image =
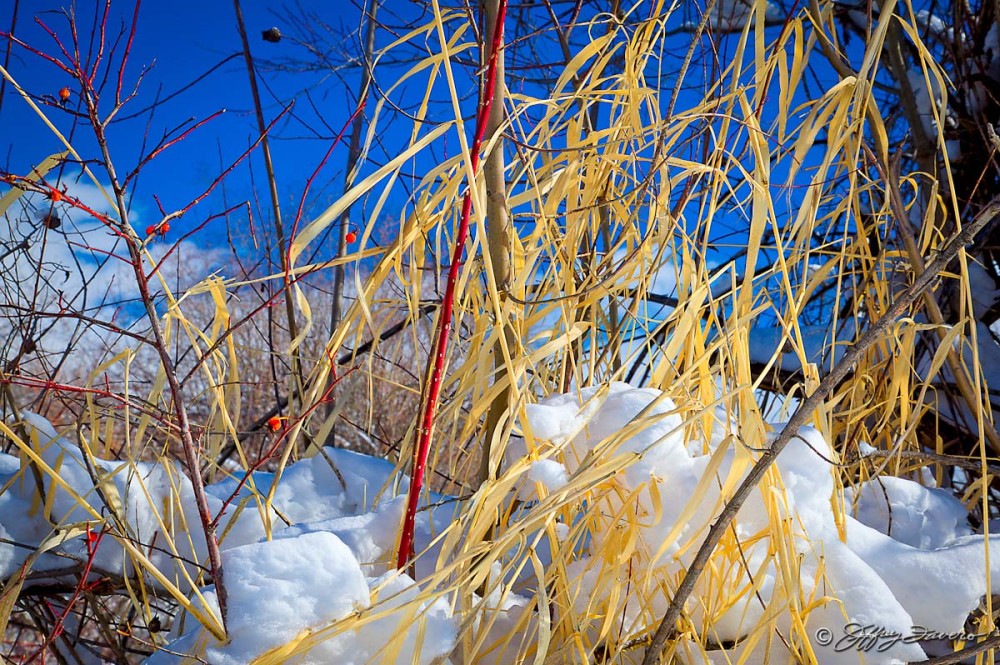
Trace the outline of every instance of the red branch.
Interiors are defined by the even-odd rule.
[[[105,531],[92,532],[90,522],[86,526],[86,534],[84,543],[87,551],[87,557],[80,575],[79,581],[72,595],[58,617],[51,631],[37,651],[23,662],[27,665],[42,657],[42,662],[45,662],[44,655],[50,645],[64,633],[66,622],[73,608],[83,594],[101,586],[102,580],[87,583],[87,579],[90,575],[96,555]]]
[[[183,235],[174,242],[147,275],[147,280],[152,280],[162,267],[166,261],[177,249],[181,243],[201,231],[211,222],[217,219],[222,219],[238,209],[248,206],[248,203],[244,202],[235,205],[221,212],[212,215],[207,218],[197,226]]]
[[[306,182],[297,211],[290,237],[296,236],[303,214],[307,196],[315,179],[319,174],[331,155],[342,139],[344,134],[353,121],[364,109],[365,101],[364,97],[334,139],[327,151]],[[286,278],[290,277],[292,243],[289,243],[285,251]]]
[[[63,202],[88,214],[104,224],[111,233],[122,239],[129,240],[129,236],[120,230],[118,224],[109,216],[98,212],[85,204],[79,199],[42,180],[36,181],[31,178],[4,173],[0,177],[1,181],[24,192],[32,192],[42,194],[52,201]]]
[[[429,382],[420,426],[416,433],[417,441],[414,451],[412,476],[397,555],[397,569],[404,569],[414,556],[414,529],[418,500],[422,489],[437,405],[441,387],[451,328],[456,288],[465,245],[468,234],[472,202],[471,191],[475,184],[474,179],[464,196],[461,219],[457,231],[438,326],[435,353],[428,361],[429,369]],[[492,40],[491,56],[488,65],[485,88],[481,103],[477,111],[477,120],[471,152],[471,168],[473,180],[478,170],[481,146],[494,98],[498,54],[501,46],[507,4],[506,0],[499,0],[496,23]]]
[[[132,23],[130,29],[128,38],[122,58],[122,62],[119,68],[118,77],[115,95],[115,101],[118,106],[122,103],[122,99],[121,95],[123,87],[123,81],[125,69],[125,65],[129,59],[137,31],[137,26],[140,7],[140,1],[137,0],[133,12]]]
[[[206,124],[225,113],[225,110],[218,110],[207,117],[197,122],[180,134],[172,139],[164,142],[159,145],[141,160],[126,180],[126,182],[137,174],[143,167],[154,159],[162,152],[179,143]]]

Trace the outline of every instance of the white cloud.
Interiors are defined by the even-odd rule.
[[[15,340],[0,352],[0,358],[7,359],[18,352],[30,310],[51,315],[36,320],[30,334],[40,349],[54,351],[83,343],[94,349],[106,349],[115,336],[100,328],[80,329],[75,314],[82,313],[91,318],[115,321],[120,328],[141,327],[144,316],[135,275],[124,239],[105,223],[84,210],[62,202],[53,204],[41,194],[25,193],[4,214],[6,224],[0,225],[0,335]],[[179,292],[198,282],[225,263],[225,250],[205,248],[204,243],[189,239],[175,244],[175,240],[188,226],[184,220],[173,222],[174,230],[163,239],[157,239],[147,247],[156,263],[173,251],[160,270],[170,287]],[[97,213],[117,219],[107,198],[97,186],[70,178],[62,180],[68,196]],[[140,208],[130,212],[130,221],[141,237],[145,236],[145,216]],[[154,279],[150,285],[155,295],[162,292],[160,280]],[[153,265],[147,261],[144,271],[149,272]]]

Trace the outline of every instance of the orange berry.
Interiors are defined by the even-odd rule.
[[[63,193],[56,189],[52,189],[49,194],[49,199],[54,202],[58,202],[62,201],[63,197]]]
[[[278,416],[273,416],[267,420],[267,425],[268,429],[272,432],[278,432],[282,427],[282,419]]]
[[[69,87],[64,87],[59,90],[58,94],[61,101],[64,102],[68,101],[71,95],[71,91]]]
[[[345,239],[348,244],[353,244],[357,240],[357,236],[355,232],[350,231],[346,234]]]
[[[156,231],[156,226],[154,225],[150,225],[146,227],[146,235],[149,236],[153,235]]]
[[[169,232],[170,228],[169,223],[164,223],[159,226],[158,232],[161,236],[165,236]]]

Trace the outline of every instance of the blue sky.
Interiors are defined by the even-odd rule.
[[[167,131],[185,127],[226,110],[145,167],[134,191],[133,208],[141,228],[158,218],[155,196],[169,212],[198,195],[259,136],[233,5],[229,0],[207,2],[148,0],[139,6],[137,36],[125,78],[131,84],[148,67],[136,99],[125,108],[108,130],[112,153],[120,174],[134,166],[146,142],[146,151]],[[336,65],[361,49],[362,13],[353,2],[306,2],[288,6],[245,0],[243,12],[253,54],[257,58],[265,117],[269,122],[293,99],[295,108],[272,130],[271,142],[285,224],[290,226],[303,186],[355,109],[360,70],[356,67],[295,71],[296,64],[317,62],[295,38],[313,31]],[[62,145],[8,84],[0,110],[0,126],[19,129],[0,133],[0,169],[22,175]],[[173,228],[182,233],[200,225],[207,217],[241,201],[250,201],[256,233],[270,229],[270,206],[260,150],[225,179],[225,193],[221,188]],[[51,64],[18,46],[12,48],[8,70],[33,97],[52,99],[65,84],[74,92],[67,107],[74,110],[78,99],[74,82]],[[36,16],[68,41],[67,19],[58,10],[66,0],[21,1],[15,35],[35,48],[57,54],[56,44],[35,21]],[[305,209],[306,220],[325,208],[342,193],[348,141],[346,135],[312,186]],[[418,171],[417,179],[400,178],[388,200],[382,216],[400,215],[421,171],[459,149],[453,130],[427,150],[408,171]],[[370,171],[408,141],[410,124],[402,114],[385,113],[393,124],[380,123],[368,167]],[[211,222],[195,239],[207,245],[222,245],[229,237],[246,249],[250,226],[242,213],[229,219],[229,234],[222,220]],[[43,106],[49,117],[85,155],[96,155],[90,131],[63,108]],[[380,4],[380,21],[396,27],[396,36],[409,25],[427,22],[419,8],[406,0],[386,0]],[[531,78],[557,74],[559,69],[525,68],[513,57],[507,79],[512,90],[540,88]],[[557,64],[562,57],[551,33],[536,34],[536,54]],[[418,79],[392,95],[395,103],[414,106],[426,90]],[[76,5],[81,35],[89,35],[98,2],[83,0]],[[135,4],[123,1],[112,3],[110,26],[130,25]],[[382,91],[409,67],[405,61],[397,65],[381,63],[377,72]],[[691,36],[683,33],[673,37],[678,49],[664,55],[666,71],[679,63]],[[439,106],[431,108],[429,118],[450,119],[452,111],[440,79]],[[455,69],[465,94],[474,95],[476,81],[470,67]],[[720,65],[726,64],[726,50],[737,42],[736,36],[716,36]],[[287,37],[277,44],[264,42],[260,31],[277,25]],[[728,220],[741,234],[745,212],[733,209]],[[397,59],[420,54],[420,40],[410,48],[392,52]],[[695,95],[700,96],[699,64],[688,73]],[[377,47],[385,47],[393,37],[391,28],[378,31]],[[0,13],[0,30],[9,30],[11,11]],[[798,193],[778,192],[792,210]],[[354,209],[360,227],[364,208],[372,202],[363,200]],[[575,49],[587,33],[581,28],[574,35]],[[387,220],[386,233],[396,226]],[[425,48],[437,48],[431,39]]]
[[[155,0],[140,4],[137,35],[126,73],[126,88],[147,68],[137,98],[124,108],[108,131],[112,155],[120,173],[135,165],[145,140],[148,149],[168,131],[189,126],[225,109],[223,113],[145,167],[134,193],[133,207],[144,220],[156,217],[155,194],[167,209],[178,208],[205,189],[221,170],[247,149],[258,133],[233,5],[224,1],[200,2]],[[274,130],[271,144],[285,216],[293,214],[304,183],[328,148],[333,137],[354,111],[358,74],[355,67],[331,76],[330,72],[268,72],[267,59],[307,59],[307,52],[288,38],[275,45],[262,40],[261,31],[276,24],[290,33],[285,16],[295,14],[272,3],[243,2],[243,13],[261,80],[261,92],[266,121],[272,120],[291,99],[296,101],[293,111]],[[62,149],[60,143],[33,110],[7,84],[0,113],[0,125],[18,130],[0,133],[0,168],[22,175],[47,156]],[[52,64],[14,44],[11,50],[8,71],[33,97],[53,99],[64,85],[74,93],[66,107],[76,109],[78,84]],[[39,50],[56,55],[58,47],[34,20],[40,19],[68,43],[67,18],[59,11],[65,0],[21,2],[13,35]],[[269,210],[260,150],[226,180],[227,202],[257,199],[262,210]],[[311,211],[328,202],[342,191],[348,141],[344,138],[313,187]],[[324,21],[350,39],[358,40],[361,12],[350,3],[318,3]],[[83,155],[96,155],[90,131],[63,109],[41,106],[59,130],[71,136]],[[112,5],[109,32],[123,24],[128,27],[135,6],[130,2],[117,2]],[[87,34],[97,3],[82,1],[76,5],[81,34]],[[238,54],[189,88],[148,111],[158,100],[176,93],[234,54]],[[220,189],[213,201],[202,207],[205,216],[222,208]],[[10,30],[11,11],[0,14],[0,30]],[[346,43],[342,47],[356,52],[358,45]],[[201,222],[196,213],[188,223]]]
[[[108,129],[112,154],[120,173],[134,166],[146,142],[146,150],[168,131],[186,127],[222,110],[226,111],[146,166],[134,192],[133,207],[147,221],[156,216],[155,195],[167,210],[181,206],[199,193],[258,137],[258,133],[233,5],[229,0],[203,2],[147,0],[139,6],[137,35],[125,78],[130,84],[148,67],[137,97]],[[265,119],[270,121],[293,99],[296,106],[270,133],[284,216],[293,214],[304,184],[355,109],[360,72],[357,67],[296,72],[274,68],[295,61],[313,63],[317,60],[291,37],[273,45],[261,39],[261,31],[274,25],[293,38],[313,30],[336,64],[361,50],[362,13],[354,1],[312,2],[284,5],[244,0],[243,13],[259,72]],[[0,133],[0,169],[20,175],[63,146],[8,84],[0,108],[0,124],[19,131]],[[53,99],[66,84],[74,93],[67,107],[74,110],[77,100],[75,82],[51,64],[15,45],[11,50],[8,70],[33,97]],[[58,53],[56,44],[35,21],[36,16],[68,42],[67,20],[60,10],[67,0],[34,0],[19,3],[15,36],[43,52]],[[226,202],[253,201],[255,221],[270,215],[260,150],[226,180]],[[348,141],[346,135],[311,189],[306,216],[321,210],[342,193]],[[408,141],[410,124],[402,114],[384,113],[387,124],[380,123],[368,169],[373,169]],[[42,106],[50,118],[86,156],[96,154],[89,130],[61,108]],[[428,18],[408,0],[383,0],[378,19],[396,27],[395,34]],[[513,91],[538,89],[536,78],[558,75],[558,68],[518,67],[516,59],[509,63],[508,82]],[[459,150],[456,138],[451,131],[421,156],[412,171],[420,171]],[[423,46],[418,39],[411,48],[399,50],[400,65],[380,63],[377,77],[383,90],[408,68],[406,56],[419,55]],[[532,37],[535,55],[557,64],[562,58],[551,30]],[[425,91],[420,78],[393,94],[394,103],[414,108]],[[403,207],[416,179],[401,178],[385,208],[394,212]],[[110,29],[131,23],[134,3],[115,1],[111,7]],[[82,35],[88,35],[98,1],[82,0],[75,5]],[[429,119],[453,117],[441,79]],[[470,67],[457,69],[459,90],[472,100],[476,83]],[[201,209],[207,214],[224,208],[219,190]],[[393,37],[392,30],[378,30],[376,47],[384,47]],[[12,11],[0,12],[0,30],[9,31]],[[573,34],[574,50],[587,42],[583,27]],[[220,63],[225,63],[183,92],[177,93]],[[688,37],[682,34],[675,39],[684,46]],[[147,110],[165,97],[152,114]],[[192,214],[191,225],[203,220]]]

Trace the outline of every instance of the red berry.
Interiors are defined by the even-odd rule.
[[[146,227],[146,235],[149,236],[153,235],[156,231],[157,230],[155,225],[150,225]]]
[[[277,432],[281,429],[282,425],[281,418],[278,416],[273,416],[267,420],[267,425],[268,429],[272,432]]]
[[[163,223],[159,225],[158,233],[162,236],[164,236],[170,231],[170,227],[169,223]]]
[[[52,189],[49,194],[49,199],[54,202],[58,202],[62,201],[63,197],[63,193],[56,189]]]
[[[357,236],[355,232],[350,231],[346,234],[345,239],[348,244],[353,244],[357,240]]]

